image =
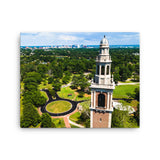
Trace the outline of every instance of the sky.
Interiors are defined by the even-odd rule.
[[[57,45],[72,45],[77,44],[82,45],[80,44],[87,45],[99,45],[100,41],[104,36],[105,35],[109,42],[109,45],[135,45],[139,44],[140,39],[139,34],[138,32],[23,32],[20,34],[21,38],[21,46],[38,46]]]

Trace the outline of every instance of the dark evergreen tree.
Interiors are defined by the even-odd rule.
[[[54,123],[53,125],[51,117],[48,113],[43,113],[41,117],[41,128],[50,128],[54,127]]]
[[[36,127],[41,120],[37,110],[35,108],[33,104],[31,103],[27,103],[26,105],[26,102],[23,106],[23,115],[20,122],[20,126],[23,128],[27,128],[31,126]]]

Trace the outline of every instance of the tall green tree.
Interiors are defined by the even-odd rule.
[[[41,77],[44,78],[45,78],[45,74],[47,73],[48,69],[47,65],[45,64],[39,64],[37,67],[37,72],[40,73]]]
[[[138,126],[135,119],[129,115],[128,111],[123,111],[116,109],[115,108],[112,114],[112,122],[111,127],[114,128],[137,128]]]
[[[54,123],[53,125],[51,117],[48,113],[43,113],[41,119],[41,128],[50,128],[54,127]]]
[[[22,117],[20,122],[20,126],[23,128],[27,128],[31,126],[36,127],[41,120],[37,110],[35,108],[33,104],[31,103],[27,103],[26,105],[26,102],[23,106],[23,112]]]
[[[61,82],[57,79],[52,82],[52,88],[53,86],[56,91],[60,91],[62,85]]]

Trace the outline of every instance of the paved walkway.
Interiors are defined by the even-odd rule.
[[[61,86],[61,88],[65,88],[66,87],[71,86],[71,84],[72,82],[69,83]]]
[[[84,128],[85,127],[81,125],[74,122],[70,120],[69,119],[69,123],[80,128]]]
[[[65,116],[64,119],[65,124],[66,128],[71,128],[69,121],[69,117],[67,116]]]

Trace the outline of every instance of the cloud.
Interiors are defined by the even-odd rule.
[[[110,45],[119,45],[139,44],[139,33],[137,32],[31,32],[29,33],[21,33],[21,45],[28,46],[34,46],[50,45],[70,45],[74,44],[95,45],[99,45],[100,41],[103,37],[105,35],[108,40]]]
[[[75,36],[65,35],[61,35],[57,38],[59,39],[63,41],[63,40],[67,41],[71,41],[80,40],[83,38],[79,38]]]

